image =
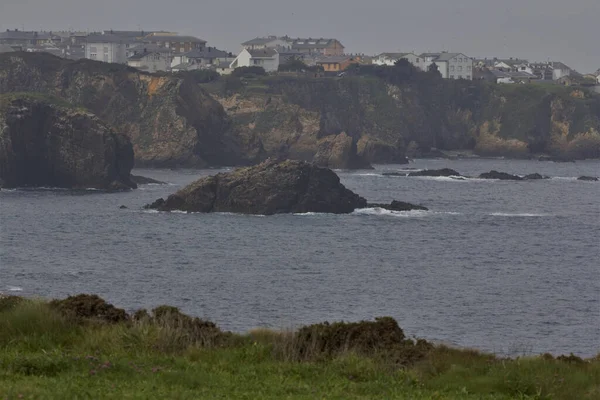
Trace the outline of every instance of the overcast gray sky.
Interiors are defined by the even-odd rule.
[[[0,29],[55,30],[62,29],[90,30],[119,29],[170,30],[197,36],[222,49],[237,52],[242,41],[269,34],[297,36],[336,37],[346,46],[347,52],[374,54],[386,51],[415,51],[420,52],[444,50],[464,53],[472,57],[519,57],[535,61],[558,60],[584,73],[600,69],[600,0],[426,0],[412,1],[390,0],[251,0],[217,0],[0,0]]]

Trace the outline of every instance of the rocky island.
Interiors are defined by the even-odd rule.
[[[229,173],[222,173],[200,179],[171,195],[166,200],[161,198],[145,208],[167,211],[177,210],[191,212],[226,212],[268,215],[284,213],[304,213],[311,212],[343,214],[352,212],[357,209],[371,207],[379,207],[397,211],[428,210],[424,207],[395,201],[388,205],[380,204],[369,205],[366,200],[345,187],[335,173],[329,169],[305,162],[288,160],[281,162],[268,160],[256,166],[238,169]]]

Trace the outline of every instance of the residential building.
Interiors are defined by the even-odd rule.
[[[136,38],[116,35],[114,34],[106,33],[104,34],[93,34],[88,36],[85,45],[85,58],[100,61],[112,63],[119,63],[123,64],[127,63],[128,56],[130,56],[128,49],[142,44]]]
[[[440,53],[424,53],[420,55],[421,61],[420,66],[423,71],[427,71],[432,64],[436,64],[442,77],[446,79],[458,79],[473,80],[473,60],[462,53],[454,53],[442,52]]]
[[[401,59],[405,59],[417,68],[421,68],[421,58],[413,53],[382,53],[374,57],[372,64],[379,65],[383,65],[392,66]]]
[[[137,52],[128,58],[127,63],[130,66],[148,72],[167,71],[170,66],[170,57],[163,52],[155,51],[149,51],[145,50],[140,52]]]
[[[191,70],[215,67],[223,62],[230,64],[235,58],[232,53],[229,53],[212,47],[208,47],[201,51],[195,50],[182,54],[178,53],[173,56],[171,63],[171,68],[178,71],[187,70]]]
[[[291,47],[293,40],[286,36],[282,37],[272,36],[266,37],[258,37],[247,41],[241,44],[244,49],[251,50],[257,50],[267,48],[272,48],[274,49]]]
[[[0,32],[0,44],[13,45],[20,46],[24,48],[30,46],[37,46],[47,44],[52,44],[56,41],[60,41],[60,38],[55,35],[51,32],[23,31],[19,31],[18,29],[12,30],[7,29],[5,32]]]
[[[228,62],[220,62],[219,64],[215,66],[215,71],[221,75],[227,75],[231,74],[233,70],[230,65],[232,63]]]
[[[350,56],[331,56],[329,57],[325,57],[317,61],[316,64],[323,67],[324,72],[329,73],[339,73],[345,70],[352,64],[359,61]]]
[[[552,79],[554,80],[558,80],[564,77],[569,76],[570,76],[572,71],[570,67],[561,62],[551,62],[550,65],[552,69]]]
[[[313,54],[318,54],[326,56],[340,56],[344,54],[344,46],[337,39],[329,38],[320,38],[316,39],[310,38],[306,39],[298,38],[292,41],[291,49],[304,53]]]
[[[245,67],[258,66],[263,68],[267,72],[273,72],[278,70],[279,64],[279,54],[275,49],[265,48],[264,49],[254,50],[243,49],[240,53],[230,65],[230,68],[235,69],[239,67]]]
[[[150,44],[140,44],[126,48],[126,55],[128,59],[135,54],[151,52],[155,52],[160,53],[163,58],[168,59],[170,64],[173,57],[173,53],[170,48],[162,47],[156,45]]]
[[[168,33],[169,34],[162,33],[153,33],[144,37],[143,40],[144,43],[157,45],[157,46],[170,48],[175,53],[186,53],[194,50],[203,51],[206,46],[206,41],[192,36],[184,36]]]

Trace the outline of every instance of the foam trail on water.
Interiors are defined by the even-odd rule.
[[[548,216],[548,214],[538,213],[509,213],[496,212],[488,214],[491,216],[510,217],[543,217]]]
[[[13,292],[19,292],[23,291],[23,288],[15,286],[9,286],[8,289],[8,291]]]

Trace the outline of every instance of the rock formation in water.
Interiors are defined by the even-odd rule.
[[[523,178],[517,175],[510,174],[503,172],[501,172],[494,170],[491,171],[486,173],[479,174],[479,178],[482,179],[507,180],[521,181]]]
[[[599,181],[599,179],[598,177],[588,176],[581,176],[577,178],[579,179],[577,180],[582,181]]]
[[[63,104],[57,99],[38,95],[34,96],[14,94],[0,95],[0,186],[9,187],[38,187],[42,186],[72,188],[94,188],[112,190],[129,189],[137,186],[130,180],[130,172],[134,164],[132,145],[127,137],[112,130],[92,113]]]
[[[442,168],[444,169],[428,170],[428,169],[420,171],[416,171],[408,173],[408,177],[444,177],[457,176],[461,176],[460,173],[452,169],[446,168]]]
[[[229,173],[222,173],[200,179],[165,199],[160,199],[145,207],[162,211],[178,210],[192,212],[227,212],[268,215],[284,213],[305,213],[309,212],[330,213],[350,213],[356,209],[370,207],[381,207],[392,210],[405,211],[411,209],[426,209],[423,207],[395,201],[386,205],[368,205],[365,199],[354,193],[341,184],[338,176],[332,170],[301,161],[287,161],[279,162],[269,160],[256,166],[239,169]]]
[[[229,173],[222,173],[200,179],[165,199],[160,199],[148,207],[164,211],[179,210],[193,212],[227,212],[268,215],[283,213],[301,213],[312,212],[335,213],[349,213],[356,209],[366,206],[366,201],[342,185],[338,177],[333,171],[304,162],[296,161],[275,162],[270,160],[253,167],[241,168]]]
[[[412,211],[414,210],[425,211],[429,210],[426,207],[405,202],[398,201],[394,200],[389,204],[367,203],[367,208],[383,208],[392,211]]]

